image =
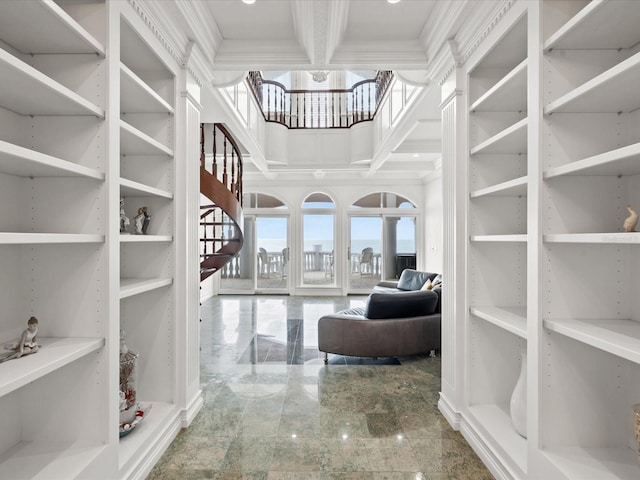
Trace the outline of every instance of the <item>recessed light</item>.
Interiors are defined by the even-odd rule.
[[[400,2],[400,0],[388,0],[386,1],[390,4],[396,4]]]
[[[254,4],[256,0],[242,0],[242,2],[249,5]],[[400,0],[396,0],[398,1]]]

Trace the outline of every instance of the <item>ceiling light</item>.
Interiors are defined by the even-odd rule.
[[[390,4],[396,4],[400,2],[400,0],[388,0],[386,1]]]
[[[249,5],[254,4],[256,0],[242,0],[242,2]],[[396,0],[398,1],[400,0]]]

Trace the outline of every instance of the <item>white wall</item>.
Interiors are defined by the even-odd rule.
[[[424,228],[425,270],[433,272],[443,272],[443,199],[442,178],[439,173],[436,178],[430,181],[425,187],[425,197],[423,210],[424,218]]]

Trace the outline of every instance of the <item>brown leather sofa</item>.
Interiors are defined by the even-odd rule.
[[[379,282],[369,296],[364,308],[356,308],[342,311],[321,317],[318,321],[318,342],[319,350],[325,353],[325,364],[328,360],[328,353],[361,357],[388,357],[417,354],[440,350],[441,344],[441,336],[440,287],[433,290],[420,290],[427,280],[435,280],[438,274],[405,269],[398,282]]]

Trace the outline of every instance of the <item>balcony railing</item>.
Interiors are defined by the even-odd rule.
[[[349,89],[311,90],[289,90],[282,84],[278,82],[264,79],[259,71],[251,71],[248,76],[248,82],[255,97],[262,110],[265,121],[279,123],[291,129],[304,128],[348,128],[360,122],[373,120],[378,107],[393,77],[393,73],[389,71],[379,71],[374,79],[364,80],[355,84]]]

